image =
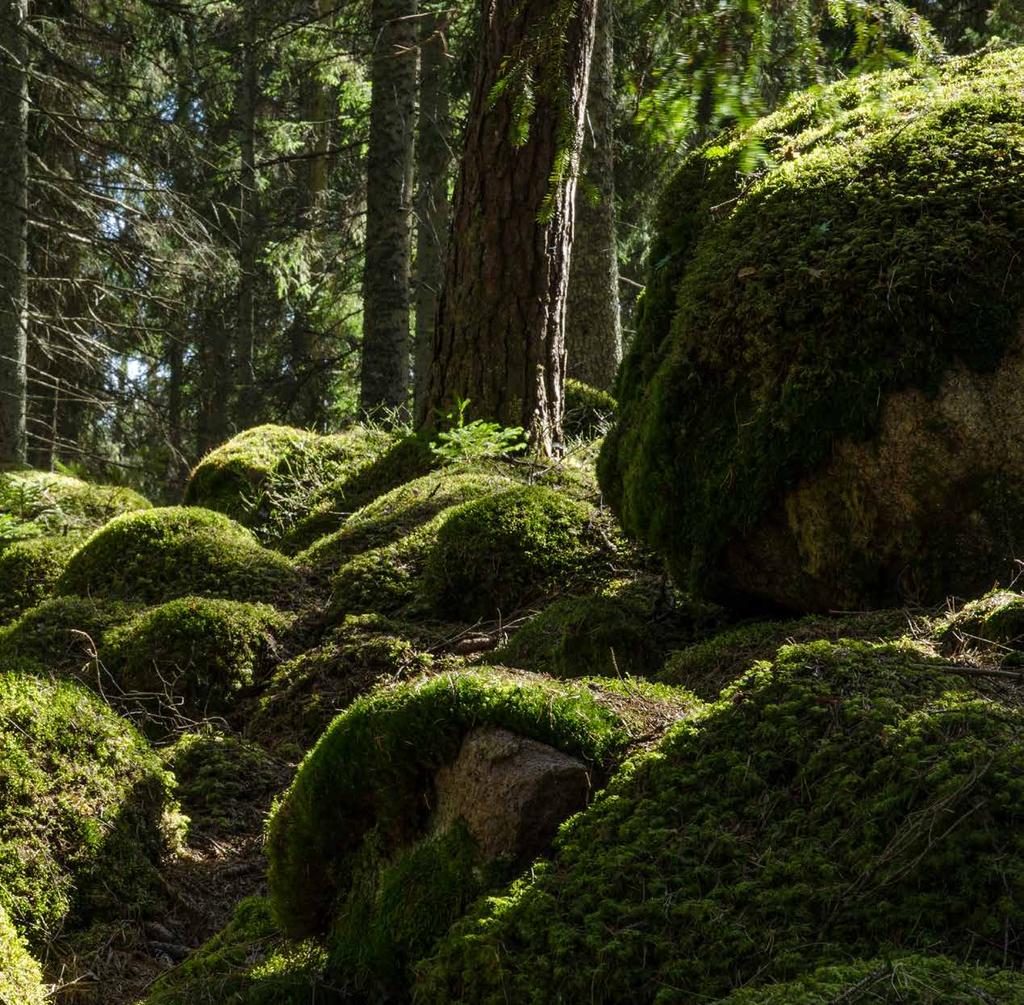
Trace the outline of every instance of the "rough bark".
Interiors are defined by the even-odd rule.
[[[427,382],[438,303],[444,272],[444,257],[450,222],[449,180],[452,166],[450,95],[451,81],[444,36],[445,20],[432,14],[423,18],[421,47],[419,125],[416,143],[416,167],[417,189],[415,209],[416,225],[415,348],[414,362],[416,413],[420,417],[425,411]]]
[[[614,175],[614,75],[613,0],[599,0],[594,50],[591,64],[583,154],[583,184],[577,190],[575,232],[572,253],[566,327],[567,376],[604,390],[611,390],[622,356],[622,348],[616,232]]]
[[[368,160],[367,205],[360,404],[364,414],[386,417],[389,412],[403,413],[407,409],[410,377],[410,317],[411,211],[414,156],[414,122],[417,76],[417,0],[373,0],[371,18],[374,41]]]
[[[574,216],[575,181],[596,15],[595,0],[577,0],[561,46],[538,53],[538,39],[548,39],[560,6],[559,0],[491,0],[485,5],[480,57],[471,102],[465,146],[455,195],[452,233],[431,363],[424,425],[438,423],[459,398],[471,400],[470,414],[525,428],[535,451],[548,456],[561,448],[565,358],[564,323]],[[557,80],[558,86],[538,89],[526,139],[516,133],[515,96],[507,91],[493,101],[492,94],[512,53],[536,64],[531,67],[536,80]],[[559,152],[570,156],[561,180],[553,180]]]
[[[23,464],[26,458],[27,316],[27,163],[28,97],[28,50],[24,27],[27,16],[27,0],[0,0],[0,210],[2,217],[0,224],[0,464]]]

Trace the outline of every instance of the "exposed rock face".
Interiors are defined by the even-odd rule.
[[[582,762],[552,747],[498,728],[478,728],[467,735],[456,760],[438,773],[435,825],[441,831],[461,817],[487,860],[508,854],[520,861],[534,858],[548,846],[561,822],[587,806],[591,778]]]

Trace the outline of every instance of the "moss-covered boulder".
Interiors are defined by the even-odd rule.
[[[909,955],[820,968],[795,981],[737,991],[724,1000],[722,1005],[855,1005],[977,1005],[984,1003],[1011,1005],[1024,1001],[1024,978],[1019,971],[1010,971],[967,965],[939,956]]]
[[[464,505],[452,511],[441,524],[424,569],[424,596],[440,615],[465,621],[488,620],[507,615],[558,587],[563,589],[595,572],[602,553],[597,511],[587,504],[544,486],[522,485]]]
[[[481,727],[500,728],[576,757],[592,771],[595,782],[627,750],[631,736],[643,731],[634,715],[644,720],[656,703],[648,696],[632,705],[627,693],[606,693],[595,685],[564,685],[543,678],[495,672],[446,673],[384,690],[358,700],[335,721],[303,763],[289,791],[277,807],[268,827],[269,884],[275,915],[292,938],[328,932],[332,963],[362,983],[399,994],[407,991],[410,967],[464,910],[472,898],[522,865],[512,859],[487,861],[469,832],[457,822],[441,829],[432,814],[432,794],[439,771],[456,760],[468,734]],[[680,695],[670,714],[678,716],[693,705],[690,697]]]
[[[32,957],[4,909],[0,906],[0,1005],[43,1005],[49,997],[42,982],[42,974],[38,963]]]
[[[152,696],[172,707],[163,709],[165,714],[177,710],[191,717],[203,717],[229,712],[239,692],[270,673],[278,656],[280,637],[293,620],[269,605],[200,597],[182,597],[147,610],[107,632],[102,649],[104,665],[124,692]]]
[[[60,536],[47,536],[25,539],[0,546],[0,624],[11,621],[24,611],[34,606],[50,595],[79,543],[79,539]]]
[[[950,655],[972,652],[984,653],[1002,663],[1019,664],[1024,660],[1024,594],[1011,590],[994,590],[977,600],[971,601],[939,621],[934,630],[935,638],[943,653]]]
[[[26,673],[1,673],[0,678],[0,880],[0,907],[29,941],[43,940],[65,925],[109,912],[119,918],[143,912],[158,902],[159,890],[154,865],[177,839],[175,809],[170,796],[172,778],[138,732],[91,693],[75,683],[54,681]]]
[[[251,601],[294,600],[300,577],[286,558],[261,546],[251,532],[225,515],[198,507],[168,507],[126,514],[115,519],[87,540],[72,558],[56,587],[60,594],[103,597],[149,603],[157,603],[189,594]]]
[[[27,662],[37,664],[52,672],[80,676],[92,683],[96,683],[96,660],[101,654],[106,633],[113,627],[127,621],[137,610],[128,603],[84,597],[69,596],[52,598],[27,611],[12,623],[0,629],[0,664],[11,666]]]
[[[565,382],[565,397],[563,426],[566,437],[588,439],[604,434],[615,417],[617,406],[616,400],[611,394],[569,377]]]
[[[791,980],[818,966],[924,951],[999,967],[1024,949],[1024,779],[1019,768],[1024,751],[1024,714],[1018,705],[982,698],[940,662],[922,668],[923,654],[910,646],[820,642],[782,648],[773,663],[759,663],[702,715],[676,726],[650,753],[630,761],[586,812],[562,830],[552,861],[478,904],[421,966],[417,1002],[545,1001],[650,1002],[667,1000],[716,1001],[742,985]]]
[[[1008,571],[1024,540],[1024,282],[1024,177],[1015,162],[1024,139],[1024,58],[1018,48],[942,64],[859,77],[797,97],[772,116],[691,156],[665,195],[638,335],[619,379],[620,422],[604,444],[600,473],[607,496],[629,531],[666,555],[677,580],[718,598],[799,610],[854,609],[980,593]],[[766,157],[752,174],[742,172],[759,151]]]
[[[325,435],[286,426],[265,425],[242,432],[204,457],[192,472],[183,497],[186,503],[222,512],[256,531],[262,539],[276,540],[307,512],[310,497],[325,487],[362,469],[383,454],[395,440],[389,433],[359,425],[338,434]]]

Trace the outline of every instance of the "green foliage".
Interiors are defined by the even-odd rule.
[[[716,1000],[743,984],[792,979],[816,966],[910,949],[1001,965],[1019,950],[1024,884],[1020,759],[1024,751],[1024,717],[1018,707],[979,697],[937,662],[931,670],[914,668],[923,656],[909,646],[819,642],[782,648],[773,664],[759,663],[701,716],[676,726],[654,750],[629,762],[587,811],[562,830],[551,864],[535,868],[500,895],[484,899],[421,967],[417,1000],[425,1002],[665,1001],[665,989],[684,989],[691,1000]]]
[[[616,715],[597,701],[591,689],[493,673],[449,673],[404,684],[358,699],[335,720],[302,764],[291,787],[277,807],[268,826],[269,883],[275,914],[290,935],[299,937],[327,930],[337,910],[336,898],[347,896],[364,842],[371,833],[387,840],[380,853],[384,857],[422,836],[428,810],[422,795],[429,791],[435,770],[454,760],[465,735],[475,726],[494,725],[557,747],[596,766],[605,765],[625,748],[626,736]]]
[[[77,539],[64,537],[34,537],[0,546],[0,624],[10,621],[51,594],[73,553],[81,542]]]
[[[887,1003],[903,1005],[980,1005],[984,1003],[1004,1003],[1010,1005],[1024,1000],[1024,979],[1019,972],[1002,971],[963,964],[940,956],[908,955],[821,968],[792,982],[737,991],[724,1000],[722,1005],[832,1005],[837,1002],[861,1005],[872,1003]]]
[[[326,959],[325,951],[313,941],[292,945],[285,943],[273,918],[268,902],[264,898],[250,897],[239,904],[230,923],[182,964],[164,976],[153,987],[142,1005],[307,1005],[312,1002],[325,1005],[342,1000],[333,993],[332,983],[322,980]]]
[[[444,462],[451,464],[473,464],[490,459],[503,458],[526,450],[525,430],[521,427],[503,427],[499,424],[478,419],[467,423],[464,416],[471,400],[458,398],[452,412],[442,417],[442,428],[436,433],[436,442],[430,444],[431,451]]]
[[[140,913],[157,900],[154,863],[175,840],[170,775],[134,728],[78,684],[48,680],[28,673],[0,673],[0,679],[0,823],[0,907],[33,942],[45,940],[69,920],[80,921],[107,911]]]
[[[294,601],[300,578],[287,559],[260,546],[251,532],[224,515],[200,508],[170,507],[127,514],[117,518],[93,535],[72,558],[58,584],[58,593],[148,602],[160,602],[187,595],[215,596],[246,601]]]
[[[424,570],[425,597],[440,614],[466,621],[493,618],[508,614],[551,591],[555,585],[561,588],[593,571],[600,556],[599,540],[595,531],[596,510],[549,488],[534,485],[515,487],[481,500],[465,503],[444,518]]]
[[[0,906],[0,1005],[43,1005],[48,997],[42,983],[42,974],[38,963],[32,958],[4,909]]]
[[[207,455],[193,471],[185,491],[184,502],[224,513],[252,529],[265,541],[279,540],[305,511],[310,497],[329,484],[350,475],[380,457],[394,443],[391,434],[366,426],[356,426],[342,433],[327,436],[283,426],[265,425],[245,431]]]
[[[565,382],[565,400],[563,426],[565,435],[572,438],[591,439],[604,433],[615,418],[618,403],[611,394],[569,377]]]
[[[857,78],[799,96],[774,115],[689,157],[665,196],[639,330],[619,381],[620,420],[606,440],[600,463],[601,483],[627,530],[665,554],[677,581],[711,593],[742,592],[743,585],[723,581],[723,554],[777,505],[782,494],[829,457],[836,440],[871,437],[889,393],[910,387],[930,391],[957,360],[976,370],[992,370],[1018,335],[1024,287],[1010,280],[1024,252],[1024,186],[1014,158],[1024,138],[1019,50],[950,62],[936,71],[920,68]],[[741,173],[742,155],[752,142],[761,144],[771,159],[753,176]],[[872,582],[871,554],[857,554],[844,563],[844,575]],[[914,568],[932,591],[943,586],[923,546]],[[953,528],[934,539],[957,539]]]
[[[188,715],[201,717],[230,711],[239,692],[271,671],[278,647],[278,639],[293,620],[268,605],[190,596],[176,599],[145,611],[106,633],[101,653],[107,669],[124,691],[162,696]]]

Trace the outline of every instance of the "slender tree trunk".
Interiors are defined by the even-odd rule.
[[[444,31],[446,26],[443,18],[432,15],[422,18],[419,124],[416,146],[416,174],[417,180],[416,213],[415,355],[414,360],[416,415],[422,417],[426,408],[427,373],[429,369],[438,304],[443,278],[445,249],[447,244],[450,218],[449,181],[452,167],[449,58],[445,46]]]
[[[427,426],[440,420],[459,398],[471,400],[470,414],[526,428],[534,450],[546,456],[557,452],[561,447],[565,358],[564,321],[574,219],[575,181],[596,15],[596,0],[575,0],[556,55],[537,51],[538,41],[562,34],[559,26],[552,27],[565,6],[560,0],[492,0],[486,5],[480,57],[471,101],[465,145],[453,211],[453,227],[431,363],[425,419]],[[527,59],[532,77],[540,83],[525,140],[517,122],[515,93],[492,97],[507,68],[510,53]]]
[[[27,227],[28,47],[24,30],[27,17],[27,0],[0,0],[0,214],[0,388],[0,464],[23,464],[26,458],[27,350]]]
[[[408,403],[410,370],[410,301],[411,201],[414,141],[414,121],[417,75],[417,0],[373,0],[371,18],[374,41],[368,167],[363,340],[361,371],[361,408],[366,415],[385,410],[405,411]]]
[[[257,26],[257,0],[245,0],[242,63],[242,75],[239,86],[238,117],[240,152],[239,221],[239,279],[236,348],[237,422],[242,429],[255,422],[257,408],[255,362],[256,316],[256,279],[258,248],[258,196],[255,154],[256,112],[258,81]]]
[[[576,197],[576,221],[570,274],[566,329],[567,372],[570,377],[604,390],[611,390],[622,356],[615,208],[613,0],[599,0],[594,50],[591,64],[583,154],[583,173],[586,184],[579,186]]]
[[[197,429],[197,453],[200,457],[227,439],[229,431],[229,401],[227,392],[230,385],[230,338],[224,313],[218,304],[211,304],[202,311],[201,342],[199,347],[200,395]]]

